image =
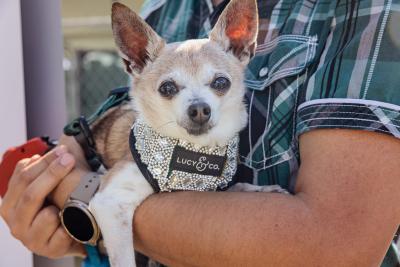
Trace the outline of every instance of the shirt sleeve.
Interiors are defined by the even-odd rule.
[[[172,42],[179,42],[191,39],[205,38],[210,30],[211,29],[210,16],[213,12],[213,8],[211,0],[184,0],[178,1],[156,0],[146,0],[143,5],[140,14],[155,31],[169,43]]]
[[[380,5],[373,5],[368,1],[357,1],[359,6],[347,13],[333,16],[330,33],[328,35],[322,52],[312,75],[310,76],[302,103],[298,106],[297,123],[297,130],[299,134],[315,129],[328,128],[338,128],[357,129],[385,133],[400,138],[400,33],[399,29],[400,21],[400,1],[386,1]],[[335,12],[339,14],[340,5]]]

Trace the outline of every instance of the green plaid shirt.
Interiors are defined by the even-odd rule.
[[[260,28],[257,51],[246,72],[247,97],[250,119],[248,127],[241,135],[240,161],[238,176],[242,181],[262,185],[277,184],[293,192],[300,163],[298,140],[300,134],[314,129],[333,128],[356,129],[383,133],[400,138],[400,0],[303,0],[259,0]],[[228,1],[225,1],[217,7],[213,7],[211,0],[147,0],[143,6],[142,14],[158,33],[170,42],[205,37]],[[396,266],[397,258],[393,246],[390,250],[382,266]]]

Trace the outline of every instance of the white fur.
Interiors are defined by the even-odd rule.
[[[217,69],[211,64],[203,64],[195,74],[188,72],[185,68],[175,67],[171,71],[160,76],[155,85],[155,89],[159,87],[162,82],[168,80],[173,80],[178,84],[184,86],[175,97],[169,100],[165,100],[162,96],[157,93],[153,96],[148,96],[146,101],[151,101],[157,109],[151,113],[143,107],[143,100],[137,95],[143,93],[133,90],[134,100],[133,104],[140,118],[163,135],[185,140],[204,146],[222,146],[226,145],[228,141],[246,125],[247,121],[247,115],[245,106],[243,100],[245,90],[242,77],[233,77],[224,69]],[[189,134],[185,128],[183,127],[188,120],[187,109],[193,101],[201,101],[207,103],[211,108],[211,113],[210,124],[212,127],[207,133],[197,136]],[[210,84],[216,76],[223,76],[227,78],[231,81],[231,88],[222,96],[217,96],[215,92],[210,88]],[[191,45],[196,43],[192,40],[183,42],[186,49],[191,50]],[[158,116],[153,116],[155,112]]]
[[[113,179],[100,191],[99,191],[91,201],[89,206],[102,232],[108,254],[110,258],[111,265],[114,267],[130,267],[135,266],[135,259],[132,230],[132,220],[135,209],[145,198],[154,193],[153,189],[141,173],[137,166],[134,162],[127,162],[120,170],[111,177],[105,177],[102,179]]]

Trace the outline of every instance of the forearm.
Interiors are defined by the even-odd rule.
[[[235,193],[231,192],[205,193],[180,192],[153,195],[140,206],[135,215],[134,226],[135,248],[149,256],[164,263],[175,266],[262,266],[266,264],[270,266],[299,266],[299,262],[304,266],[310,266],[315,265],[314,256],[319,249],[321,237],[320,229],[305,203],[300,197],[280,194],[260,193]]]

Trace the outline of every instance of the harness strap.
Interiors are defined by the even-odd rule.
[[[150,185],[151,185],[153,189],[156,193],[160,192],[160,188],[157,180],[156,180],[148,169],[146,164],[142,162],[141,157],[135,146],[136,142],[136,138],[133,132],[134,131],[130,131],[129,142],[130,147],[132,156],[133,156],[135,162],[142,174]]]
[[[82,115],[79,119],[79,126],[80,130],[79,134],[78,134],[74,136],[76,141],[80,144],[81,148],[83,149],[86,160],[92,171],[96,171],[101,167],[99,166],[104,165],[100,154],[97,153],[96,148],[95,142],[87,121]],[[106,165],[105,168],[107,168]]]
[[[93,137],[92,132],[90,126],[107,111],[112,108],[120,105],[126,101],[130,101],[129,91],[129,87],[123,87],[112,90],[109,95],[105,102],[87,119],[83,116],[81,116],[65,126],[64,129],[64,134],[68,136],[74,136],[75,140],[79,143],[84,152],[85,157],[92,171],[98,171],[101,166],[108,167],[104,165],[101,155],[97,153],[95,141]]]

